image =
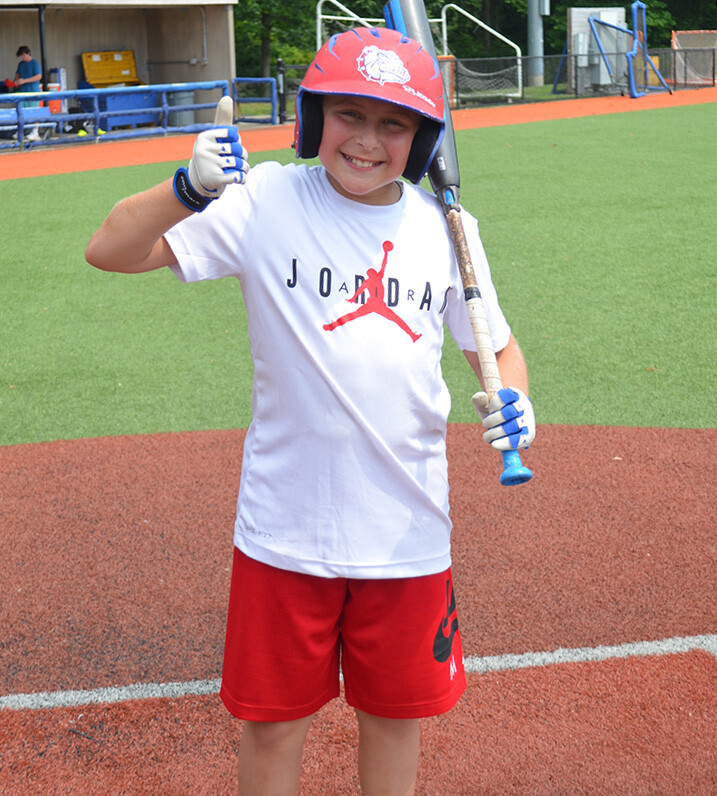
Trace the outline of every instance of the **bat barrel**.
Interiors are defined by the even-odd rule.
[[[445,135],[428,170],[428,175],[432,188],[445,205],[452,205],[458,202],[459,196],[460,178],[458,160],[448,95],[444,87],[443,95],[444,103]],[[420,43],[424,49],[434,60],[437,76],[440,72],[431,29],[423,0],[389,0],[384,7],[384,17],[387,27],[398,31]],[[444,196],[444,188],[450,197]]]
[[[523,465],[518,451],[514,450],[502,451],[503,466],[504,468],[500,476],[500,484],[508,486],[521,484],[530,480],[533,476],[532,471]]]

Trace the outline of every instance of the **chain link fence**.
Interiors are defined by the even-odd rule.
[[[452,108],[474,107],[481,104],[523,101],[546,101],[564,96],[583,97],[629,93],[628,62],[624,52],[602,54],[592,52],[587,54],[546,55],[542,57],[542,85],[535,85],[536,65],[530,56],[491,58],[451,59],[448,66],[442,58],[441,68]],[[639,73],[636,78],[645,91],[665,89],[654,70],[657,70],[671,90],[684,90],[716,85],[717,63],[717,48],[673,49],[651,49],[648,61],[637,59],[633,68]],[[279,119],[281,123],[294,120],[294,97],[309,64],[291,65],[279,60],[277,64]]]

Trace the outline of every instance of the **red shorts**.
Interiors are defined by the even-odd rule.
[[[418,718],[444,713],[456,703],[466,686],[451,571],[425,577],[384,580],[322,578],[278,569],[248,558],[235,547],[221,690],[220,695],[229,712],[238,718],[256,721],[288,721],[310,715],[340,694],[339,679],[342,670],[347,704],[370,714],[388,718]]]

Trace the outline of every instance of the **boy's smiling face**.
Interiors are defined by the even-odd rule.
[[[323,100],[323,131],[318,153],[319,159],[327,171],[330,182],[339,193],[358,202],[380,205],[393,203],[400,197],[400,191],[395,182],[403,173],[420,120],[418,114],[393,104],[370,98],[348,95],[324,95]]]

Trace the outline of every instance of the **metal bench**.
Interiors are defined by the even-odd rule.
[[[17,133],[18,139],[27,138],[29,129],[39,128],[44,138],[55,133],[57,129],[57,123],[53,118],[48,107],[35,107],[31,108],[14,106],[12,107],[0,107],[0,132],[10,132]]]

